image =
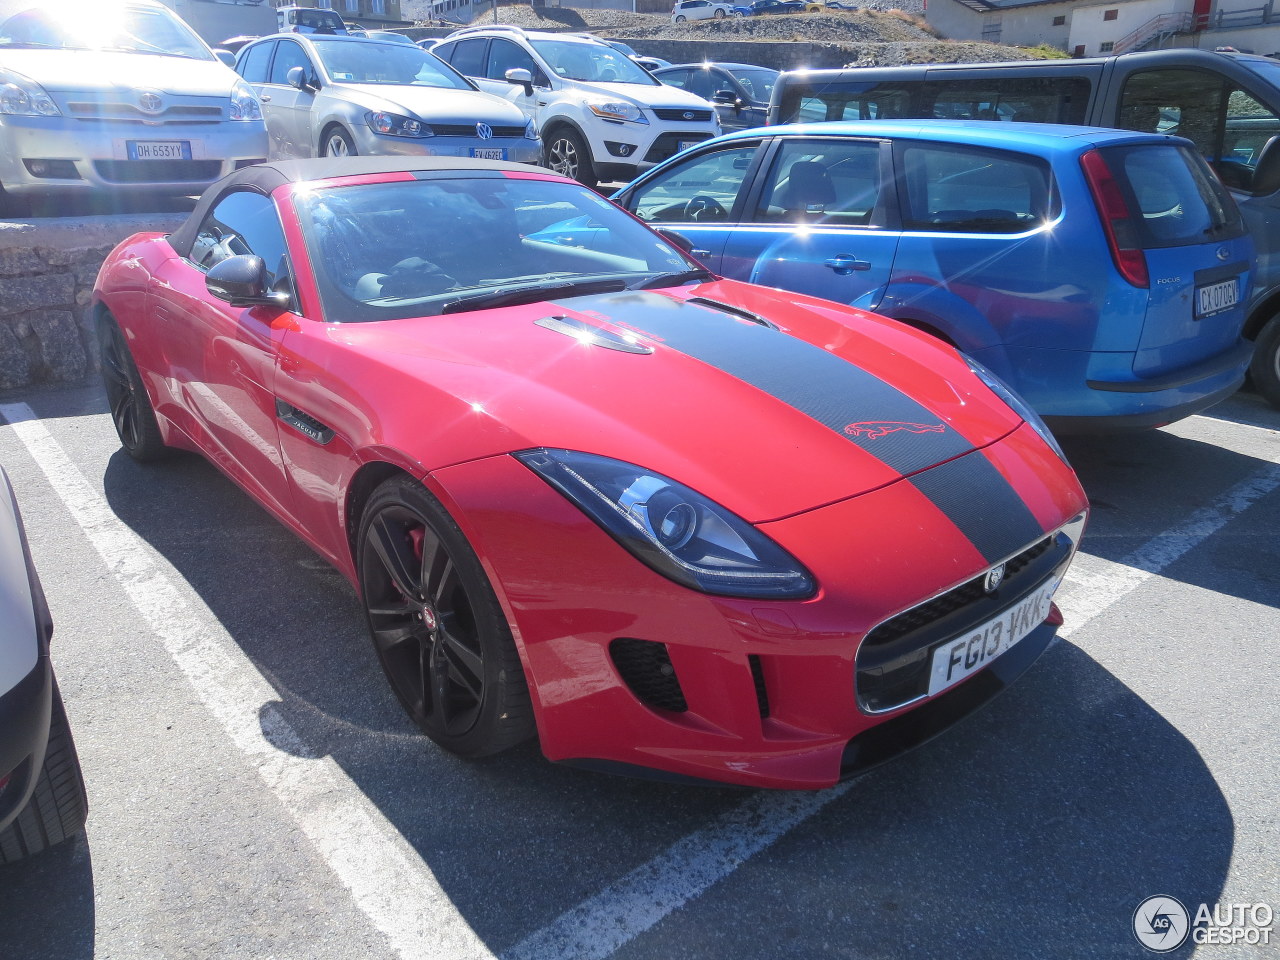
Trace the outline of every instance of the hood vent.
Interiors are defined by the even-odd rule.
[[[558,315],[535,319],[535,324],[574,339],[581,343],[632,354],[653,354],[653,348],[636,340],[633,336],[619,334],[596,326],[582,319]]]
[[[709,308],[772,329],[777,330],[776,325],[763,317],[739,307],[701,296],[689,297],[685,302]]]

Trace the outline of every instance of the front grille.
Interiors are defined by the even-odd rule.
[[[174,105],[157,114],[145,113],[133,104],[119,102],[71,101],[66,104],[68,115],[78,119],[123,120],[151,124],[190,122],[217,122],[223,119],[223,107],[208,105]]]
[[[673,712],[686,712],[688,707],[665,644],[658,642],[632,638],[616,638],[610,644],[610,654],[622,679],[635,695],[646,705]]]
[[[676,107],[674,108],[653,108],[655,114],[659,120],[680,122],[710,122],[713,116],[713,110],[704,109]]]
[[[985,573],[941,595],[890,618],[869,631],[859,647],[856,659],[856,689],[859,705],[871,712],[890,710],[928,693],[930,659],[935,648],[992,619],[1029,595],[1046,582],[1071,554],[1071,541],[1063,533],[1040,540],[1006,562],[1005,577],[996,591],[988,594],[982,586]]]
[[[646,162],[656,163],[675,155],[679,151],[681,143],[700,142],[710,138],[710,134],[704,131],[695,132],[671,132],[662,134],[656,139],[644,158]]]
[[[468,137],[479,139],[475,124],[433,124],[429,124],[434,134],[438,136]],[[492,137],[497,138],[512,138],[523,137],[525,128],[517,126],[492,126]]]
[[[193,160],[100,160],[93,163],[100,178],[110,182],[131,184],[142,183],[192,182],[211,182],[219,177],[221,170],[221,161]]]

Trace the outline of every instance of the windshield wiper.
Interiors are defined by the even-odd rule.
[[[708,281],[717,279],[714,274],[703,268],[699,268],[691,270],[671,273],[666,273],[648,277],[634,285],[633,289],[650,289],[658,287],[677,286],[694,281]]]
[[[464,297],[446,302],[440,310],[441,314],[455,313],[488,307],[495,307],[535,302],[548,299],[621,291],[627,289],[626,281],[619,279],[590,279],[588,280],[537,284]]]

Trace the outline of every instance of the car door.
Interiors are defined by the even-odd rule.
[[[890,276],[899,239],[891,188],[891,158],[887,142],[842,136],[838,138],[789,138],[778,141],[760,187],[749,200],[750,209],[730,232],[723,251],[721,273],[732,278],[807,294],[872,310],[883,295]]]
[[[504,97],[520,109],[526,117],[537,122],[540,105],[545,106],[545,94],[550,85],[549,79],[530,54],[517,44],[503,38],[491,38],[487,54],[484,77],[475,78],[475,82],[484,91]],[[534,90],[531,95],[524,85],[506,80],[506,72],[512,69],[522,69],[529,72]],[[544,102],[539,104],[540,97]]]
[[[216,263],[231,256],[250,254],[263,257],[275,289],[292,292],[292,277],[281,223],[272,200],[256,192],[238,191],[227,195],[206,214],[188,259],[171,258],[156,270],[147,293],[148,308],[163,331],[169,362],[182,388],[182,426],[218,465],[272,509],[286,516],[292,512],[289,489],[279,450],[274,393],[277,352],[285,331],[297,319],[290,311],[272,307],[235,307],[213,297],[206,288],[205,273]]]
[[[762,149],[760,139],[726,143],[717,148],[698,151],[642,180],[618,196],[618,202],[640,219],[653,226],[674,229],[694,244],[693,256],[714,272],[721,273],[721,260],[725,244],[741,213],[746,184],[750,181]]]
[[[288,72],[294,67],[302,67],[308,77],[314,80],[318,77],[318,72],[301,44],[291,39],[280,39],[277,43],[266,83],[260,89],[267,99],[265,119],[268,132],[272,159],[311,157],[315,155],[319,132],[313,130],[312,115],[315,93],[313,89],[301,90],[288,83]]]

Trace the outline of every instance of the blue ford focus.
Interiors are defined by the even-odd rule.
[[[939,120],[835,122],[751,129],[708,141],[657,166],[613,197],[641,220],[682,233],[706,267],[724,276],[831,299],[887,315],[949,341],[1003,377],[1058,431],[1089,432],[1163,425],[1202,410],[1233,392],[1242,382],[1252,346],[1241,338],[1254,249],[1234,202],[1188,140],[1169,136],[1056,125]],[[591,223],[565,222],[547,228],[548,239],[576,245],[590,237]]]

